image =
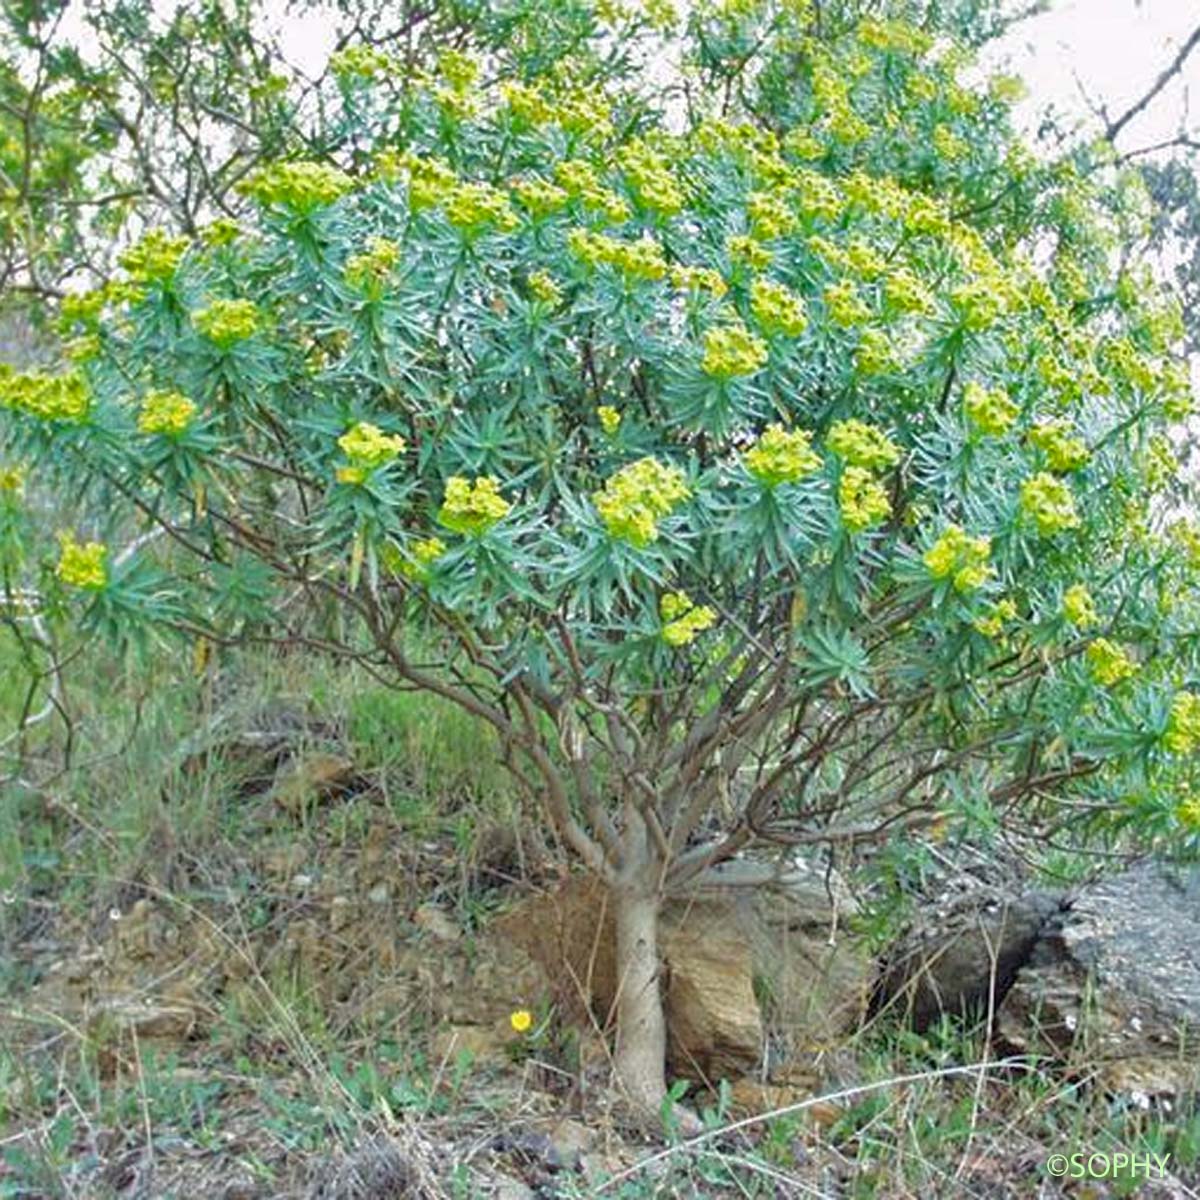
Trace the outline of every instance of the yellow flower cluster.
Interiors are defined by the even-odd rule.
[[[603,431],[611,437],[617,432],[621,422],[621,413],[611,405],[601,405],[595,410]]]
[[[553,111],[552,106],[539,90],[528,85],[513,81],[504,83],[501,87],[501,94],[510,111],[518,120],[531,125],[538,126],[548,123],[551,119]]]
[[[190,399],[178,392],[158,390],[148,392],[142,402],[137,424],[139,431],[145,434],[157,434],[176,438],[186,431],[196,412],[196,406]]]
[[[406,443],[402,436],[384,434],[376,425],[364,422],[358,422],[337,440],[338,446],[350,461],[350,465],[339,470],[337,477],[339,482],[355,484],[364,482],[368,473],[392,461],[406,449]]]
[[[1124,648],[1105,638],[1097,638],[1087,648],[1085,654],[1091,678],[1097,683],[1105,687],[1113,687],[1136,674],[1137,667],[1129,658]]]
[[[1099,623],[1100,619],[1094,600],[1084,584],[1076,584],[1067,588],[1064,593],[1062,605],[1063,613],[1067,620],[1080,629],[1086,629]]]
[[[102,311],[110,298],[106,287],[80,293],[68,293],[63,296],[60,302],[58,326],[61,332],[68,332],[77,324],[82,324],[90,328],[95,327]]]
[[[1062,531],[1078,527],[1081,521],[1076,511],[1072,492],[1066,484],[1049,473],[1042,472],[1022,483],[1020,498],[1021,510],[1035,522],[1040,537],[1050,537]]]
[[[893,466],[900,460],[901,451],[881,430],[855,419],[849,419],[832,423],[826,438],[827,448],[852,465],[873,470],[883,469]]]
[[[927,33],[902,21],[865,18],[858,24],[857,35],[859,41],[879,51],[904,54],[920,58],[933,47],[933,38]]]
[[[848,328],[866,323],[872,316],[870,307],[862,298],[852,280],[846,279],[825,289],[824,298],[830,320],[840,326]]]
[[[453,476],[447,480],[444,501],[438,515],[439,522],[453,531],[472,536],[480,536],[501,520],[511,510],[511,504],[499,494],[499,481],[491,476],[478,477],[472,482],[463,477]]]
[[[1177,821],[1186,828],[1194,830],[1200,830],[1200,797],[1190,796],[1177,805],[1174,814]]]
[[[452,49],[442,52],[437,59],[437,68],[440,76],[452,90],[458,93],[466,92],[475,82],[479,73],[479,65],[476,60],[464,53]]]
[[[624,148],[618,156],[618,161],[640,202],[644,207],[666,215],[672,215],[682,210],[684,203],[683,194],[668,165],[662,155],[641,141],[634,141]]]
[[[87,417],[90,407],[90,390],[84,376],[77,372],[61,375],[50,375],[39,372],[20,374],[11,372],[0,373],[0,407],[8,407],[45,420],[82,421]]]
[[[282,205],[301,213],[308,213],[319,207],[331,204],[353,188],[353,180],[341,170],[323,163],[300,161],[274,164],[261,169],[238,188],[264,205]]]
[[[555,169],[555,175],[558,182],[573,197],[589,208],[603,213],[610,223],[619,224],[630,218],[629,204],[619,195],[601,185],[594,169],[584,160],[572,159],[558,163]]]
[[[873,280],[884,274],[887,269],[887,260],[865,238],[855,236],[847,244],[844,254],[845,267],[852,271],[867,281]]]
[[[67,585],[86,590],[99,590],[105,587],[108,579],[105,561],[107,550],[105,545],[97,542],[77,543],[70,533],[59,533],[61,553],[56,572],[58,578]]]
[[[795,173],[795,180],[798,190],[798,203],[801,210],[806,216],[815,217],[830,221],[837,220],[845,210],[846,198],[833,181],[819,172],[802,168]]]
[[[811,447],[809,434],[802,430],[787,431],[780,424],[772,424],[765,429],[754,445],[743,454],[743,462],[752,475],[770,489],[784,483],[794,483],[821,467],[822,459]]]
[[[948,162],[953,162],[965,157],[969,150],[968,144],[947,126],[939,125],[933,130],[932,141],[934,149],[942,159]]]
[[[733,235],[728,238],[726,245],[731,258],[735,261],[742,262],[754,270],[765,270],[773,260],[771,251],[753,238],[746,235]]]
[[[762,339],[753,334],[740,321],[708,329],[704,335],[704,352],[700,368],[707,374],[720,380],[755,374],[765,365],[769,356],[768,347]]]
[[[838,497],[842,523],[852,533],[860,532],[879,523],[888,517],[892,510],[890,500],[883,486],[864,468],[849,465],[843,471],[839,484]]]
[[[416,540],[408,549],[412,559],[399,561],[399,572],[410,579],[419,582],[428,578],[430,566],[446,553],[446,544],[437,536],[426,539]]]
[[[254,302],[246,299],[219,299],[213,301],[209,306],[193,313],[193,323],[202,334],[217,345],[226,348],[237,342],[250,338],[258,331],[260,313]]]
[[[716,612],[709,606],[698,606],[682,591],[663,594],[660,600],[660,615],[665,623],[661,632],[662,639],[671,647],[681,647],[693,641],[698,634],[716,623]]]
[[[19,496],[23,490],[27,473],[25,468],[19,465],[0,466],[0,496],[9,497]]]
[[[670,274],[671,282],[676,288],[686,291],[706,291],[715,298],[722,298],[728,292],[728,285],[719,272],[713,268],[679,265],[672,268]]]
[[[973,591],[984,584],[993,571],[987,564],[991,549],[991,539],[986,536],[971,537],[958,525],[950,524],[923,556],[923,562],[933,577],[939,579],[952,579],[954,588],[963,593]]]
[[[205,246],[212,248],[219,248],[229,245],[239,237],[242,231],[237,221],[227,217],[221,217],[210,222],[200,230],[200,237]]]
[[[582,228],[570,230],[567,239],[568,248],[580,259],[592,266],[606,264],[622,272],[627,279],[653,281],[662,279],[668,274],[668,268],[661,246],[646,234],[635,242],[617,239]]]
[[[390,73],[395,67],[393,59],[384,52],[373,47],[360,45],[349,47],[330,56],[328,69],[336,76],[342,77],[355,76],[361,78],[370,79]]]
[[[1062,473],[1078,470],[1088,462],[1090,455],[1085,443],[1080,439],[1070,435],[1070,426],[1064,421],[1050,421],[1036,424],[1029,433],[1030,441],[1044,452],[1051,470]]]
[[[785,236],[794,230],[798,222],[798,218],[783,196],[776,192],[753,192],[748,199],[747,210],[752,233],[756,238],[773,239]]]
[[[808,323],[803,300],[783,284],[759,278],[754,281],[751,288],[751,310],[757,322],[767,333],[776,333],[791,337],[797,337],[804,331]]]
[[[541,178],[535,177],[520,180],[512,187],[519,203],[536,218],[543,218],[561,209],[569,203],[570,195],[565,189]]]
[[[607,482],[603,490],[594,494],[593,502],[609,534],[643,548],[658,537],[657,522],[671,513],[676,506],[690,495],[682,470],[674,466],[664,465],[652,457],[645,457],[620,469]]]
[[[862,332],[855,354],[855,367],[863,375],[878,375],[891,373],[900,370],[904,364],[899,350],[887,333],[879,329],[867,329]]]
[[[344,276],[349,286],[369,292],[377,291],[400,261],[401,251],[396,243],[381,237],[374,237],[369,241],[367,252],[349,257],[346,262]]]
[[[1200,696],[1187,691],[1181,691],[1172,699],[1167,725],[1162,738],[1164,746],[1173,753],[1190,754],[1200,747]]]
[[[1009,299],[994,279],[983,278],[959,286],[951,291],[951,299],[959,312],[963,327],[968,330],[978,332],[990,328],[1007,312]]]
[[[994,605],[988,615],[974,620],[972,625],[979,633],[991,638],[996,638],[1002,633],[1005,623],[1016,618],[1017,610],[1015,603],[1010,599],[1003,599]]]
[[[986,389],[978,382],[969,382],[964,389],[964,410],[970,423],[983,433],[990,436],[1000,436],[1007,432],[1019,414],[1019,407],[1002,388]]]
[[[457,228],[472,231],[494,228],[507,233],[518,227],[519,220],[506,195],[498,189],[486,183],[461,183],[454,187],[443,199],[443,205],[448,221]]]
[[[407,194],[410,208],[415,212],[434,207],[442,202],[458,184],[458,177],[450,166],[440,159],[426,157],[410,152],[400,154],[386,149],[375,156],[374,169],[379,178],[391,183],[403,173],[407,176]]]
[[[134,281],[141,283],[159,282],[168,280],[174,275],[180,260],[191,244],[187,236],[171,237],[162,230],[153,228],[139,242],[122,253],[118,261]]]
[[[912,270],[903,267],[890,272],[884,280],[883,292],[886,303],[895,310],[902,313],[910,313],[927,316],[935,312],[935,303],[932,293]]]
[[[531,273],[529,277],[529,288],[534,297],[546,304],[556,305],[561,301],[562,295],[560,287],[548,271],[540,270]]]

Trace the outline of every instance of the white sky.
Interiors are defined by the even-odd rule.
[[[1006,62],[1013,73],[1022,76],[1031,93],[1018,111],[1023,126],[1031,132],[1048,103],[1075,120],[1088,120],[1088,103],[1105,106],[1114,118],[1145,93],[1174,58],[1184,41],[1200,22],[1200,4],[1195,0],[1055,0],[1050,12],[1020,23],[1004,40],[990,48],[985,60],[991,64]],[[1194,49],[1181,75],[1172,81],[1145,111],[1124,129],[1118,139],[1118,148],[1126,152],[1173,138],[1192,101],[1190,129],[1200,133],[1200,50]]]

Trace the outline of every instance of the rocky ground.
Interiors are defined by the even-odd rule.
[[[1200,888],[1193,873],[1144,864],[1094,884],[1013,891],[1013,881],[944,881],[917,905],[909,933],[882,952],[865,933],[863,896],[849,875],[796,861],[765,891],[703,891],[670,900],[663,930],[671,1066],[709,1130],[697,1143],[665,1146],[624,1119],[609,1087],[605,1026],[615,988],[611,926],[592,884],[563,874],[556,857],[520,819],[473,829],[470,846],[445,823],[422,832],[338,732],[294,711],[278,710],[229,726],[218,723],[180,748],[169,788],[195,787],[217,760],[239,806],[239,836],[202,855],[176,838],[171,821],[138,836],[139,853],[122,874],[6,895],[0,1065],[0,1197],[385,1199],[389,1197],[832,1196],[1136,1194],[1120,1183],[1059,1184],[1045,1174],[1046,1156],[1060,1150],[1154,1147],[1175,1156],[1168,1177],[1139,1185],[1147,1194],[1188,1196],[1200,1191],[1195,1029],[1200,1026]],[[117,834],[46,792],[46,817],[78,851]],[[513,1029],[515,1010],[532,1012],[529,1030]]]

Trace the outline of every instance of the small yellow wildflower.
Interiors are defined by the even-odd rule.
[[[809,434],[802,430],[787,431],[780,424],[772,424],[762,433],[755,444],[743,454],[743,461],[750,473],[770,489],[784,483],[794,483],[822,466],[822,459],[811,447]]]
[[[1085,654],[1090,675],[1095,682],[1106,687],[1112,687],[1131,677],[1136,673],[1137,667],[1129,658],[1124,648],[1105,638],[1097,638],[1087,648]]]
[[[473,482],[463,477],[453,476],[447,480],[444,501],[438,515],[439,522],[453,531],[472,536],[480,536],[501,520],[511,510],[511,504],[499,494],[499,481],[491,476],[476,477]]]
[[[593,503],[610,535],[640,548],[646,546],[658,537],[657,521],[671,513],[676,506],[690,495],[682,469],[663,464],[649,456],[621,468],[607,482],[603,490],[593,495]]]
[[[1100,617],[1091,594],[1083,584],[1076,584],[1067,588],[1064,593],[1062,605],[1063,613],[1067,620],[1080,629],[1086,629],[1099,623]]]
[[[86,590],[99,590],[105,587],[108,579],[105,562],[107,547],[99,542],[77,543],[68,532],[59,533],[61,556],[56,571],[58,578],[67,585]]]
[[[596,410],[596,414],[605,433],[611,436],[617,432],[621,422],[621,413],[611,405],[601,405]]]
[[[955,589],[960,592],[969,592],[981,586],[992,572],[987,563],[991,548],[991,539],[986,536],[971,537],[958,525],[951,524],[925,553],[922,560],[932,576],[938,579],[952,578]]]
[[[855,419],[833,422],[826,437],[827,448],[852,465],[873,470],[884,469],[895,465],[901,457],[901,451],[881,430]]]
[[[141,433],[178,437],[188,428],[196,412],[196,405],[184,395],[171,391],[151,391],[144,397],[138,419],[138,428]]]
[[[1021,486],[1020,502],[1022,511],[1035,522],[1039,535],[1043,537],[1050,537],[1062,531],[1078,527],[1081,521],[1076,511],[1072,492],[1066,484],[1052,475],[1042,472],[1025,481]]]
[[[662,639],[671,647],[680,647],[693,641],[698,634],[715,624],[716,612],[708,606],[697,606],[683,591],[664,594],[660,600],[660,615],[665,623],[661,632]]]
[[[849,466],[844,469],[839,483],[838,496],[842,522],[848,531],[856,534],[883,521],[892,512],[890,500],[883,486],[863,467]]]
[[[533,1015],[528,1009],[521,1009],[512,1012],[510,1015],[510,1025],[514,1032],[521,1034],[529,1032],[533,1025]]]
[[[447,547],[441,539],[436,537],[414,541],[408,549],[411,558],[406,559],[393,549],[394,567],[404,576],[416,582],[428,580],[432,564],[446,553]]]

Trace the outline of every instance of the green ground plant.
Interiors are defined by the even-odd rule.
[[[1011,79],[969,84],[969,53],[908,4],[864,16],[854,4],[729,0],[676,14],[666,6],[575,5],[525,11],[504,46],[469,36],[414,87],[386,86],[406,64],[350,46],[330,66],[351,138],[333,155],[280,157],[242,181],[254,219],[211,222],[190,239],[152,228],[104,284],[57,307],[71,365],[59,373],[7,370],[0,381],[4,447],[2,564],[11,623],[33,615],[59,665],[95,638],[130,653],[165,635],[203,655],[238,642],[309,648],[345,661],[397,693],[441,699],[475,719],[560,845],[610,886],[620,975],[615,1070],[636,1108],[657,1115],[667,1097],[656,919],[663,896],[714,876],[754,844],[835,844],[1034,820],[1195,849],[1200,823],[1192,753],[1200,744],[1195,578],[1200,542],[1171,438],[1193,406],[1178,306],[1122,260],[1121,250],[1148,219],[1144,189],[1101,145],[1041,166],[1008,129]],[[55,550],[31,535],[24,490],[58,495],[65,524]],[[645,64],[667,52],[681,67],[662,77]]]

